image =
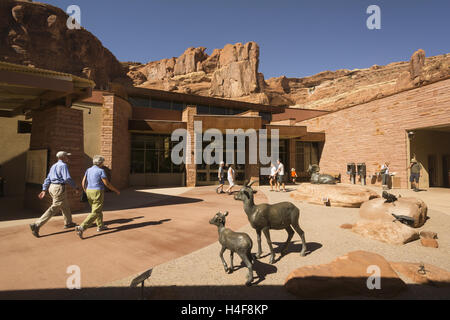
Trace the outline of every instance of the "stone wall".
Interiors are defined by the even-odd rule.
[[[384,161],[390,161],[391,172],[396,172],[401,181],[401,187],[405,189],[408,185],[408,173],[406,168],[409,164],[407,142],[407,130],[440,125],[450,125],[450,79],[439,82],[359,105],[305,121],[299,122],[298,125],[307,126],[309,131],[326,133],[326,140],[323,150],[320,165],[322,172],[338,172],[342,174],[343,182],[347,182],[346,167],[347,162],[366,162],[368,175],[374,174]]]
[[[49,153],[47,173],[51,166],[57,161],[56,156],[57,152],[61,151],[65,151],[72,154],[69,158],[69,170],[72,178],[80,188],[82,179],[86,169],[84,162],[83,120],[83,113],[82,111],[62,106],[57,106],[40,111],[33,111],[33,121],[31,138],[30,143],[30,150],[48,149]],[[43,201],[39,201],[37,197],[39,193],[42,189],[41,185],[35,185],[27,184],[25,195],[25,207],[32,209],[46,210],[51,202],[50,196],[47,196]],[[70,186],[67,189],[70,206],[73,212],[84,208],[84,203],[80,203],[80,198]]]

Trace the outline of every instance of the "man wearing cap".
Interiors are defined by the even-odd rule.
[[[73,223],[71,211],[68,203],[66,189],[66,185],[69,184],[72,188],[76,189],[76,193],[79,194],[80,188],[77,187],[70,175],[67,163],[70,162],[68,158],[71,154],[64,151],[57,152],[57,156],[58,162],[52,166],[48,175],[43,184],[43,190],[39,195],[39,199],[43,200],[48,191],[53,200],[53,203],[45,213],[34,223],[30,225],[31,231],[35,237],[39,237],[39,229],[46,223],[56,214],[61,211],[64,217],[65,224],[64,228],[67,229],[76,227],[76,223]]]

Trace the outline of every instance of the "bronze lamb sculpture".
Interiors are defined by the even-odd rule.
[[[253,259],[251,252],[253,244],[251,238],[245,233],[237,233],[225,227],[226,219],[228,212],[224,214],[219,212],[211,219],[209,223],[217,226],[219,234],[219,242],[222,246],[221,252],[219,254],[223,264],[226,273],[232,273],[234,268],[233,263],[234,253],[238,254],[248,269],[248,274],[246,284],[246,286],[250,286],[253,280]],[[229,269],[223,256],[226,249],[230,250],[230,267]]]
[[[306,256],[306,243],[303,230],[299,226],[299,219],[300,211],[295,205],[289,202],[285,202],[271,205],[267,204],[263,204],[255,205],[254,200],[254,195],[257,192],[250,187],[257,181],[255,181],[250,184],[245,183],[243,188],[234,196],[235,200],[239,200],[244,202],[244,210],[252,227],[257,231],[258,251],[256,258],[260,258],[262,253],[261,244],[261,232],[263,232],[267,240],[271,255],[270,262],[272,265],[275,261],[275,257],[270,236],[270,229],[279,230],[285,229],[288,234],[288,238],[282,249],[281,254],[284,255],[287,253],[288,246],[295,233],[294,230],[298,233],[302,241],[302,247],[301,256]]]
[[[336,184],[336,180],[333,176],[326,174],[319,174],[320,168],[319,166],[315,164],[316,165],[309,165],[308,173],[312,174],[311,175],[311,183],[314,184]]]

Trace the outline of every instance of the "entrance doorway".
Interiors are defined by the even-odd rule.
[[[419,188],[424,189],[431,187],[450,187],[449,175],[450,167],[450,125],[444,125],[442,126],[432,127],[409,130],[407,131],[414,134],[409,134],[409,142],[410,148],[409,153],[411,158],[415,156],[416,160],[421,164],[421,171],[420,175]],[[408,175],[411,173],[408,170]]]

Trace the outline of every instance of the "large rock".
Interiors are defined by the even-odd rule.
[[[105,48],[99,40],[92,34],[84,29],[76,30],[69,30],[66,25],[69,16],[62,10],[47,4],[22,1],[2,0],[0,4],[0,61],[26,65],[68,73],[83,77],[87,77],[95,82],[98,88],[106,88],[110,82],[118,82],[124,84],[131,83],[122,65],[109,50]]]
[[[383,257],[374,253],[362,251],[355,251],[338,258],[330,263],[316,266],[308,266],[297,269],[290,273],[285,282],[285,288],[291,293],[303,299],[325,299],[349,296],[392,297],[406,289],[406,285]],[[373,273],[369,267],[376,266],[380,269],[380,290],[370,290],[367,285],[368,279]]]
[[[355,233],[360,235],[364,237],[395,245],[401,245],[419,239],[419,235],[418,231],[397,221],[367,220],[360,220],[354,224],[351,230]]]
[[[340,184],[334,185],[327,185],[317,184],[303,183],[298,186],[296,191],[291,194],[292,198],[299,201],[303,201],[314,204],[319,204],[323,205],[327,198],[330,206],[359,208],[361,204],[369,200],[380,197],[376,192],[366,187],[355,185]]]
[[[403,197],[392,203],[386,203],[384,199],[373,199],[362,204],[359,213],[361,218],[368,220],[375,220],[392,222],[394,213],[397,216],[406,216],[414,219],[413,227],[416,228],[422,227],[425,223],[427,219],[427,205],[422,200],[415,198],[403,198]]]
[[[402,262],[391,262],[391,265],[394,270],[407,278],[412,282],[416,284],[423,285],[430,285],[438,287],[450,287],[450,272],[430,264],[426,264]]]

